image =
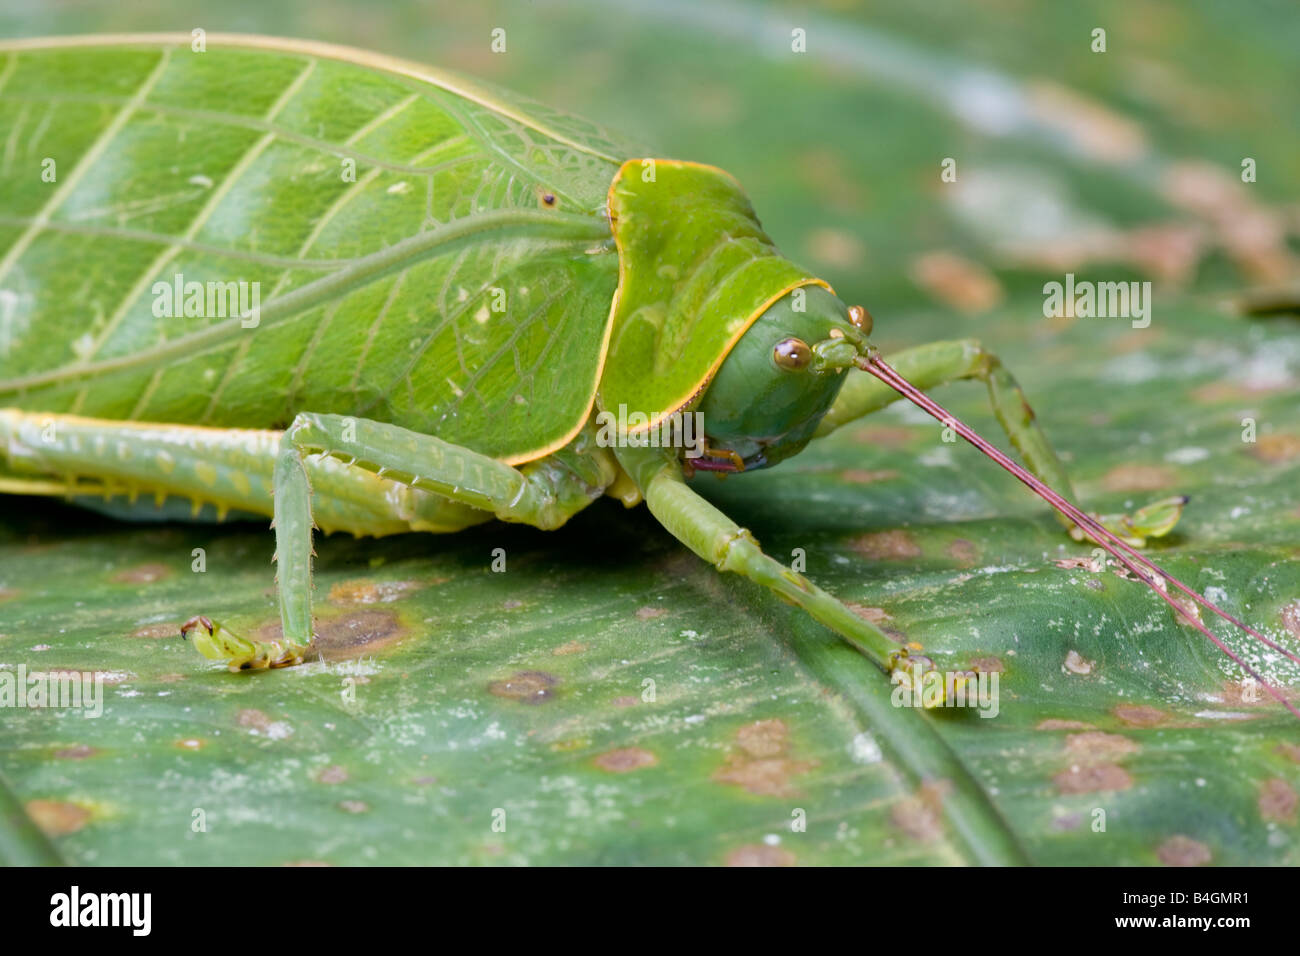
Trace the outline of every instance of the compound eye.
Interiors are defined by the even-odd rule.
[[[858,305],[850,306],[848,310],[850,321],[853,325],[866,335],[870,335],[873,327],[873,319],[869,312],[863,307]]]
[[[791,371],[801,370],[807,367],[811,361],[812,355],[809,346],[800,339],[791,337],[783,340],[774,347],[773,358],[778,367]]]

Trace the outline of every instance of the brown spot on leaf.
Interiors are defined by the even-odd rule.
[[[969,540],[963,539],[956,539],[947,546],[946,551],[949,557],[963,566],[972,566],[979,560],[980,552],[977,546]]]
[[[635,747],[628,747],[607,752],[595,758],[596,765],[609,772],[620,773],[630,772],[639,769],[656,765],[658,761],[656,756],[648,750]]]
[[[1043,720],[1036,726],[1036,729],[1046,731],[1069,730],[1086,730],[1093,729],[1093,725],[1082,721],[1052,718]]]
[[[183,738],[175,742],[174,746],[183,750],[197,751],[201,749],[206,745],[205,741],[199,738]]]
[[[872,623],[879,623],[885,621],[892,620],[892,618],[884,609],[875,607],[869,607],[852,602],[844,602],[846,606],[855,614],[865,620]]]
[[[556,647],[551,653],[555,656],[563,656],[581,653],[587,649],[587,645],[575,640]]]
[[[755,722],[741,727],[736,735],[737,743],[749,755],[755,757],[769,757],[784,752],[789,731],[784,721],[777,719],[769,719]]]
[[[739,847],[728,854],[725,865],[729,867],[786,867],[795,865],[796,859],[793,853],[780,847],[756,844]]]
[[[1124,769],[1114,764],[1096,764],[1094,765],[1075,765],[1056,774],[1053,779],[1062,794],[1072,794],[1105,791],[1114,791],[1128,789],[1132,784],[1132,778]]]
[[[786,753],[788,742],[788,729],[783,721],[775,718],[745,725],[736,732],[736,739],[739,750],[729,753],[723,766],[714,774],[713,779],[721,783],[739,786],[751,793],[768,796],[792,796],[798,792],[790,783],[791,778],[804,773],[816,766],[816,762],[795,760]]]
[[[331,765],[318,772],[315,776],[317,782],[330,785],[342,783],[349,779],[347,771],[341,765]]]
[[[75,745],[70,747],[60,749],[54,752],[54,756],[58,759],[70,759],[74,760],[87,759],[101,752],[94,747],[87,745]]]
[[[1172,469],[1162,466],[1130,463],[1114,467],[1103,476],[1102,484],[1107,490],[1117,492],[1132,492],[1155,491],[1167,489],[1176,483],[1177,475]]]
[[[1081,764],[1112,761],[1124,756],[1137,752],[1140,748],[1136,742],[1122,735],[1096,731],[1071,734],[1066,738],[1065,749],[1067,756]]]
[[[1277,384],[1267,380],[1241,382],[1215,381],[1199,387],[1189,392],[1194,401],[1206,404],[1219,404],[1237,401],[1248,401],[1268,393],[1286,391],[1293,387],[1290,383]]]
[[[1206,845],[1183,835],[1176,835],[1163,842],[1157,850],[1157,856],[1167,866],[1198,866],[1211,862],[1211,852]]]
[[[1287,242],[1287,225],[1283,214],[1256,201],[1251,187],[1245,186],[1239,179],[1213,163],[1198,160],[1173,163],[1162,180],[1162,192],[1172,203],[1197,215],[1209,223],[1217,242],[1243,271],[1255,281],[1267,284],[1286,282],[1297,273],[1297,261]]]
[[[1252,456],[1261,461],[1270,464],[1277,464],[1300,458],[1300,436],[1289,434],[1275,434],[1257,436],[1257,441],[1249,446],[1248,451]]]
[[[972,314],[986,311],[999,303],[1003,296],[1003,290],[995,275],[983,265],[953,253],[945,251],[936,251],[923,254],[912,261],[909,272],[914,282],[941,302],[967,314]]]
[[[846,230],[827,228],[819,228],[811,231],[807,237],[806,244],[810,257],[825,265],[843,269],[849,269],[858,266],[866,254],[866,249],[862,241],[856,236]]]
[[[979,673],[1001,673],[1005,672],[1005,667],[1001,659],[995,656],[986,656],[977,658],[970,662],[969,670]]]
[[[899,471],[892,469],[878,469],[874,470],[860,469],[847,469],[839,474],[841,479],[846,482],[856,484],[869,484],[881,481],[891,480],[900,476]]]
[[[1295,822],[1298,799],[1295,791],[1284,779],[1274,778],[1266,781],[1261,787],[1257,805],[1264,820],[1290,824]]]
[[[665,616],[669,612],[665,608],[650,606],[646,606],[639,608],[636,612],[636,616],[638,620],[645,621],[656,619]]]
[[[1080,556],[1058,559],[1054,561],[1056,567],[1064,569],[1082,569],[1097,573],[1105,570],[1105,560],[1101,558]]]
[[[1267,707],[1273,703],[1273,698],[1263,691],[1260,685],[1251,678],[1246,678],[1239,681],[1224,681],[1221,699],[1224,704],[1231,707]]]
[[[1117,718],[1123,722],[1132,726],[1143,727],[1151,727],[1164,723],[1170,719],[1168,714],[1156,708],[1145,705],[1119,705],[1112,711]]]
[[[415,581],[373,582],[361,579],[336,583],[330,588],[327,600],[331,603],[342,606],[350,606],[392,602],[410,592],[425,587],[424,583]]]
[[[1037,121],[1053,129],[1057,135],[1068,141],[1072,147],[1092,159],[1107,162],[1128,163],[1142,158],[1148,152],[1148,144],[1141,125],[1098,100],[1051,81],[1037,80],[1027,84],[1026,107]]]
[[[613,702],[614,706],[625,707],[634,706],[639,703],[639,698],[633,695],[624,695],[614,699]]]
[[[558,684],[558,679],[553,675],[540,671],[520,671],[507,678],[490,683],[487,690],[494,695],[530,705],[542,704],[554,696],[553,688]]]
[[[16,589],[4,587],[0,587],[0,602],[3,602],[12,599],[17,596],[20,592]]]
[[[115,582],[127,584],[147,584],[156,582],[170,576],[172,571],[169,566],[159,563],[148,563],[122,570],[113,575],[111,579]]]
[[[1282,607],[1279,614],[1281,625],[1295,638],[1300,641],[1300,600],[1293,600]]]
[[[409,637],[409,631],[402,626],[396,614],[390,610],[364,609],[335,616],[318,618],[316,624],[317,636],[313,646],[325,661],[347,660],[379,653]],[[261,640],[279,640],[283,636],[279,620],[257,627],[254,637]]]
[[[350,813],[357,814],[368,812],[370,808],[368,804],[362,801],[352,800],[347,800],[339,802],[339,807],[343,810]]]
[[[858,536],[850,543],[854,550],[869,560],[909,560],[920,556],[922,551],[908,532],[899,529],[889,531],[870,533]]]
[[[158,623],[139,628],[130,635],[132,638],[162,639],[177,638],[180,633],[179,625],[174,623]]]
[[[260,710],[250,708],[241,710],[237,713],[237,722],[239,726],[253,729],[265,732],[270,728],[272,721],[270,717]]]
[[[905,447],[910,444],[919,432],[900,426],[868,426],[855,431],[853,435],[854,439],[862,443],[880,447],[893,449]]]
[[[1288,743],[1280,743],[1275,747],[1275,751],[1285,756],[1294,762],[1300,764],[1300,745]]]
[[[814,763],[781,758],[751,760],[732,754],[722,768],[714,774],[713,780],[721,783],[739,786],[751,793],[766,796],[793,796],[799,792],[790,784],[790,778],[803,773],[814,767]]]
[[[943,799],[951,789],[951,785],[947,780],[923,784],[916,794],[901,799],[891,808],[892,823],[915,841],[928,842],[941,836],[943,832],[942,815]]]
[[[27,802],[25,806],[28,814],[41,830],[48,835],[54,837],[65,835],[78,831],[91,819],[91,813],[87,808],[72,802],[38,799]]]

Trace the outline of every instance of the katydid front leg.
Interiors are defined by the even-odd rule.
[[[987,383],[990,405],[996,418],[1027,467],[1036,477],[1067,498],[1076,498],[1069,476],[1031,409],[1019,384],[997,357],[972,338],[930,343],[908,349],[887,358],[889,364],[922,391],[963,379],[976,379]],[[849,372],[837,400],[822,420],[815,436],[823,436],[852,421],[901,399],[902,395],[871,375],[856,370]],[[1187,499],[1181,495],[1155,501],[1132,513],[1097,516],[1102,525],[1132,546],[1141,547],[1149,537],[1165,536],[1176,525]],[[1070,520],[1057,515],[1076,540],[1087,538]]]
[[[880,630],[799,574],[765,554],[751,535],[686,485],[679,464],[671,455],[651,449],[619,448],[618,459],[642,491],[647,505],[664,527],[692,551],[721,570],[736,573],[768,588],[841,636],[881,668],[891,672],[907,653]],[[954,758],[950,747],[928,721],[916,719],[891,703],[888,695],[866,694],[874,728],[885,730],[884,740],[907,741],[891,755],[921,782],[942,783],[946,791],[942,801],[944,815],[985,865],[1022,864],[1027,861],[978,781]]]
[[[890,671],[908,653],[886,634],[800,574],[765,554],[750,532],[733,521],[684,483],[680,463],[663,453],[647,449],[625,448],[618,450],[619,459],[641,489],[648,508],[671,534],[702,558],[723,571],[737,573],[773,591],[786,600],[804,609],[810,616],[837,633],[885,671]]]

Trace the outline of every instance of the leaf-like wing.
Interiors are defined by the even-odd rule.
[[[105,417],[253,427],[285,424],[299,409],[365,415],[433,434],[512,461],[527,460],[566,442],[589,413],[618,272],[602,205],[620,149],[596,126],[422,67],[320,44],[214,36],[196,53],[187,35],[21,43],[0,48],[0,140],[8,144],[0,186],[0,403]]]

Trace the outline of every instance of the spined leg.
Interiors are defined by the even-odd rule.
[[[893,368],[923,391],[962,379],[976,379],[986,383],[993,412],[1014,448],[1019,452],[1027,468],[1050,487],[1070,499],[1075,497],[1070,479],[1028,403],[1021,388],[999,359],[974,339],[933,342],[902,351],[886,360]],[[850,371],[838,398],[815,433],[820,437],[854,420],[899,400],[903,396],[879,380],[859,371]],[[1141,547],[1147,538],[1166,535],[1178,521],[1186,499],[1180,496],[1158,500],[1132,513],[1098,516],[1104,526],[1132,545]],[[1087,537],[1068,519],[1060,519],[1078,541]]]
[[[306,466],[308,455],[322,454],[343,460],[351,471],[372,473],[405,486],[432,493],[500,518],[546,528],[556,527],[602,492],[614,477],[613,469],[601,469],[594,459],[574,454],[558,466],[539,462],[522,471],[466,448],[389,424],[339,415],[299,414],[281,439],[274,469],[274,521],[283,642],[250,642],[206,625],[207,641],[199,647],[207,656],[227,658],[232,669],[296,664],[313,640],[311,586],[312,527],[312,491]]]
[[[158,508],[150,504],[168,499],[189,501],[196,516],[203,505],[211,505],[219,519],[228,512],[272,515],[272,478],[282,432],[121,421],[0,408],[0,494],[44,495],[78,500],[97,496],[114,499],[111,511],[127,518],[156,516]],[[328,458],[316,457],[305,462],[314,495],[313,516],[318,527],[360,535],[382,535],[412,531],[454,531],[490,519],[490,515],[440,496],[410,488]]]

